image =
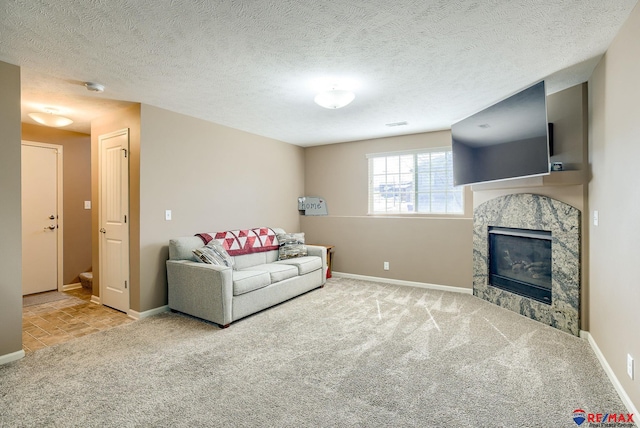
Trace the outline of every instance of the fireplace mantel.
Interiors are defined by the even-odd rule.
[[[566,170],[564,171],[552,171],[550,174],[531,177],[519,178],[486,183],[473,184],[470,189],[474,192],[508,189],[530,188],[546,186],[564,186],[581,185],[587,183],[585,170]]]

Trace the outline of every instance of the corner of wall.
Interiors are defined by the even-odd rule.
[[[23,356],[22,345],[22,275],[21,195],[21,88],[20,67],[0,61],[0,129],[0,147],[2,151],[0,158],[0,192],[2,199],[0,206],[0,237],[0,273],[0,327],[0,363]]]

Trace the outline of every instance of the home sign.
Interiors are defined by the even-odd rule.
[[[304,215],[309,215],[313,216],[326,215],[328,214],[326,202],[323,198],[317,197],[299,197],[298,200],[298,210]]]

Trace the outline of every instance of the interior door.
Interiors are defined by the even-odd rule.
[[[23,144],[22,149],[22,265],[22,289],[24,295],[54,290],[58,290],[58,241],[59,237],[58,218],[58,196],[57,192],[58,174],[58,149],[53,146],[49,147]]]
[[[100,266],[99,271],[101,300],[103,304],[124,312],[129,311],[129,230],[128,215],[129,203],[128,198],[129,178],[128,161],[129,139],[129,131],[128,129],[99,136],[100,158],[100,181],[99,185],[100,205]]]

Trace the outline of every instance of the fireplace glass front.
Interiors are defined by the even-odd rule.
[[[552,268],[551,232],[547,231],[496,227],[489,227],[489,280],[490,285],[548,304],[552,302],[551,284]]]

